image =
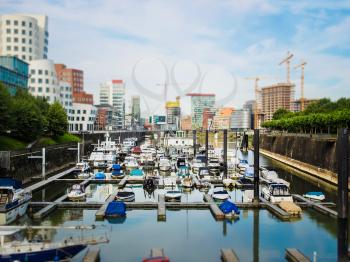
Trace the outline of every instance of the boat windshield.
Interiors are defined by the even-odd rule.
[[[279,186],[273,186],[272,189],[272,195],[279,196],[288,196],[290,195],[289,190],[287,186],[282,186],[283,185]]]

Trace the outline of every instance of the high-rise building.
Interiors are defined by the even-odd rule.
[[[116,120],[116,128],[118,129],[122,129],[124,128],[125,108],[125,83],[121,80],[112,80],[107,82],[100,85],[100,105],[109,105],[113,106],[115,114]]]
[[[244,130],[251,129],[251,111],[248,109],[240,109],[236,110],[232,113],[231,118],[230,128],[233,129]]]
[[[58,82],[56,75],[54,64],[52,60],[44,59],[39,60],[34,60],[30,62],[29,71],[30,72],[29,87],[28,89],[31,94],[37,97],[41,97],[46,99],[49,103],[53,103],[56,101],[60,101],[60,90]]]
[[[28,88],[28,80],[29,76],[28,71],[28,64],[22,60],[16,57],[12,56],[0,56],[0,82],[8,89],[10,94],[14,95],[19,88],[27,90]]]
[[[97,113],[95,121],[95,130],[109,130],[109,131],[113,130],[113,126],[115,129],[115,125],[113,122],[113,107],[110,105],[96,105],[97,111]]]
[[[201,127],[205,130],[208,129],[212,129],[213,127],[213,121],[215,114],[215,112],[212,112],[214,111],[208,108],[205,108],[202,115],[203,115],[202,120],[203,118]]]
[[[136,125],[140,125],[141,112],[140,105],[140,96],[132,96],[131,99],[131,114],[132,118],[131,121],[131,125],[136,124]]]
[[[255,100],[248,100],[248,102],[247,100],[243,106],[243,109],[247,109],[250,110],[251,114],[251,127],[254,127],[254,119],[255,107],[256,103]]]
[[[294,93],[294,89],[295,85],[292,83],[279,83],[274,85],[261,88],[262,108],[262,114],[264,114],[264,121],[271,120],[274,112],[281,108],[289,110],[293,110]]]
[[[166,102],[166,113],[168,129],[174,130],[178,130],[180,127],[181,114],[180,97],[176,97],[176,101],[170,101]]]
[[[301,99],[298,99],[293,102],[293,111],[296,112],[300,112],[301,110]],[[318,101],[320,99],[310,99],[304,98],[304,109],[306,109],[310,104]]]
[[[213,119],[212,129],[217,130],[225,129],[229,129],[230,127],[231,116],[234,111],[234,108],[230,107],[223,107],[218,109]]]
[[[187,96],[191,96],[191,107],[192,127],[193,129],[200,128],[202,127],[203,121],[203,113],[205,108],[208,108],[210,111],[215,113],[215,94],[209,94],[193,93],[189,93],[191,94],[187,94]]]
[[[48,39],[49,35],[48,30],[48,20],[47,16],[43,15],[19,14],[7,14],[0,16],[0,55],[6,55],[15,56],[27,62],[34,60],[46,59],[48,51]]]
[[[78,69],[68,68],[63,64],[55,64],[55,68],[57,76],[58,79],[62,81],[68,82],[72,86],[72,90],[73,102],[76,103],[93,104],[93,95],[89,94],[84,91],[84,73],[83,71]]]

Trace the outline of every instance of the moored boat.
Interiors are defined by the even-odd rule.
[[[308,192],[303,195],[304,197],[312,200],[321,201],[325,200],[325,194],[324,196],[323,192]]]
[[[228,193],[225,189],[218,187],[216,188],[214,188],[212,196],[214,200],[218,200],[221,201],[229,199],[230,197]]]
[[[86,194],[83,186],[79,184],[74,184],[76,185],[73,185],[70,191],[67,196],[68,196],[68,200],[69,199],[72,201],[77,201],[84,200],[86,196]]]
[[[181,199],[181,191],[177,190],[170,190],[165,193],[165,201],[180,201]]]
[[[261,196],[272,203],[287,202],[293,202],[293,198],[291,194],[289,192],[289,188],[285,184],[279,183],[267,183],[262,186],[261,191]]]
[[[135,200],[135,194],[132,190],[131,188],[124,188],[124,189],[117,192],[117,196],[116,194],[115,200],[125,202],[131,202]]]

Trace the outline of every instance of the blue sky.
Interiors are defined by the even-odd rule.
[[[285,80],[286,68],[277,64],[290,50],[294,55],[292,62],[293,67],[302,60],[307,61],[305,72],[305,96],[311,98],[328,97],[335,99],[344,96],[349,97],[350,39],[350,1],[313,1],[225,0],[219,1],[211,0],[191,1],[137,0],[125,1],[73,0],[51,1],[37,0],[25,1],[1,0],[0,5],[1,13],[43,13],[49,16],[49,58],[59,63],[64,63],[68,66],[83,69],[85,73],[85,89],[95,94],[95,100],[98,101],[98,88],[100,83],[112,79],[124,79],[127,86],[127,95],[141,94],[144,113],[161,112],[164,101],[136,87],[135,79],[145,88],[161,94],[162,86],[156,84],[166,82],[167,70],[170,81],[168,98],[174,98],[183,89],[206,92],[215,92],[220,104],[239,108],[246,100],[254,98],[253,82],[244,79],[249,76],[263,76],[267,78],[259,83],[262,86]],[[291,78],[296,85],[295,94],[297,99],[300,95],[300,71],[292,69]],[[183,98],[185,111],[189,113],[189,98]],[[179,89],[174,88],[174,79],[179,85]]]

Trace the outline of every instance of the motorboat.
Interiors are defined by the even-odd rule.
[[[252,180],[251,179],[243,178],[245,177],[241,178],[236,181],[235,180],[236,187],[241,188],[247,189],[254,188],[254,184]]]
[[[244,171],[248,166],[249,168],[249,165],[248,160],[244,159],[240,159],[238,164],[237,165],[238,168],[242,171]]]
[[[198,159],[194,159],[192,163],[192,164],[191,168],[193,173],[197,174],[198,173],[200,168],[205,167],[205,162],[202,162],[202,161]]]
[[[165,201],[180,201],[181,199],[181,191],[177,190],[170,190],[165,193]]]
[[[73,172],[84,173],[89,171],[90,169],[90,167],[88,163],[86,162],[81,162],[77,163],[75,167]]]
[[[146,190],[155,189],[158,185],[159,182],[157,177],[153,176],[147,176],[144,181],[143,184],[143,188]]]
[[[218,188],[214,188],[212,196],[214,200],[219,200],[221,201],[226,200],[230,198],[230,196],[227,191],[228,190],[222,189],[224,188],[216,187]]]
[[[169,171],[170,171],[171,167],[171,162],[166,158],[161,158],[159,162],[159,170],[164,172]]]
[[[244,171],[244,178],[249,179],[253,181],[254,179],[254,167],[252,166],[248,166]]]
[[[291,194],[289,192],[289,188],[285,184],[277,183],[267,183],[261,186],[261,196],[272,203],[287,202],[293,202],[293,198]]]
[[[176,164],[177,168],[179,169],[183,167],[187,167],[187,162],[185,157],[181,156],[180,155],[177,159]]]
[[[141,148],[138,146],[136,146],[132,148],[131,152],[132,154],[136,154],[140,155],[142,152]]]
[[[99,180],[103,180],[106,179],[106,174],[105,176],[104,172],[98,172],[94,175],[95,179]]]
[[[190,175],[189,170],[187,166],[180,166],[182,167],[178,168],[177,175],[179,177],[184,177],[189,175],[189,173]]]
[[[82,179],[87,179],[91,177],[91,173],[89,172],[80,172],[79,174],[78,172],[77,178]]]
[[[172,188],[176,186],[177,181],[177,177],[173,176],[168,176],[170,177],[164,177],[163,179],[164,187],[169,187],[167,188],[171,187]]]
[[[122,169],[121,165],[119,164],[113,164],[111,170],[112,168],[111,177],[113,179],[120,179],[124,178],[125,174]]]
[[[26,213],[29,201],[32,199],[32,195],[30,191],[23,189],[21,182],[17,180],[9,178],[0,178],[0,225],[8,224],[16,220],[16,218],[23,216]]]
[[[191,188],[193,187],[193,183],[191,178],[190,177],[186,177],[182,179],[182,186],[186,188]]]
[[[209,168],[205,167],[201,167],[200,169],[199,167],[198,175],[200,179],[205,179],[210,180],[211,178],[211,177],[210,173]]]
[[[139,165],[137,161],[134,157],[128,156],[129,157],[125,157],[124,164],[127,170],[131,170],[136,169],[140,166]]]
[[[142,169],[134,169],[130,171],[130,175],[131,177],[135,177],[143,179],[145,175]]]
[[[324,196],[323,192],[308,192],[303,195],[304,197],[312,200],[321,201],[325,200],[325,194]]]
[[[220,170],[220,162],[218,158],[212,157],[214,158],[209,158],[208,165],[208,167],[211,172],[218,173]]]
[[[90,154],[89,161],[94,167],[101,168],[105,168],[110,164],[115,163],[117,157],[119,152],[119,149],[114,141],[112,141],[108,132],[105,135],[105,141],[101,142],[102,143],[98,142],[97,146],[93,149],[92,153]]]
[[[224,187],[234,187],[235,183],[235,181],[233,179],[229,178],[225,178],[224,180],[223,178],[223,183]]]
[[[221,203],[219,207],[222,212],[224,213],[226,218],[234,218],[239,216],[240,212],[240,211],[236,205],[232,202],[229,200],[227,200],[222,203]]]
[[[132,190],[131,188],[125,188],[122,190],[118,191],[116,195],[115,200],[125,202],[131,202],[135,200],[135,194]]]
[[[67,196],[68,196],[68,199],[72,201],[77,201],[84,200],[86,198],[86,194],[83,186],[79,184],[74,184],[76,185],[73,185],[70,191]]]

